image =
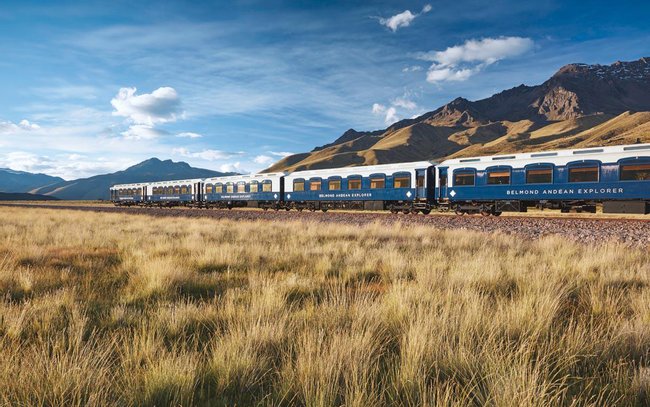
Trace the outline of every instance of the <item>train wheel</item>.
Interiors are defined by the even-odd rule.
[[[493,215],[498,217],[499,216],[503,213],[502,212],[498,212],[496,211],[492,213]]]
[[[321,211],[325,213],[326,212],[328,211],[328,208],[321,208]]]
[[[466,214],[466,212],[461,209],[460,206],[457,206],[454,211],[456,215],[457,215],[461,216]]]
[[[401,211],[403,212],[401,213],[405,214],[409,214],[411,212],[407,209],[405,209]]]
[[[270,208],[266,207],[261,208],[264,210],[262,211],[268,211],[268,209]]]
[[[429,215],[431,213],[431,209],[424,209],[420,211],[422,212],[421,213],[425,215]]]
[[[392,204],[389,208],[390,212],[393,214],[397,214],[399,212]]]
[[[485,208],[481,208],[480,213],[482,216],[486,217],[491,215],[492,213],[489,209]]]
[[[287,206],[286,208],[285,206],[285,210],[287,211],[290,211],[291,209],[291,208]]]
[[[299,208],[297,208],[297,210],[298,212],[302,212],[303,210],[303,208],[301,207]]]

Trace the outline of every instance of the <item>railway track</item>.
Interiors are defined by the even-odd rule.
[[[483,217],[479,215],[454,216],[441,214],[421,215],[410,215],[383,213],[345,212],[330,211],[326,213],[314,212],[243,210],[225,210],[186,208],[151,208],[129,207],[95,206],[43,204],[4,204],[2,205],[36,208],[59,209],[156,216],[223,219],[238,221],[300,221],[337,223],[355,225],[364,225],[378,222],[384,224],[400,224],[406,226],[424,225],[442,229],[463,229],[482,232],[513,234],[530,239],[535,239],[548,235],[559,235],[571,240],[589,244],[601,244],[612,240],[634,246],[650,248],[650,219],[633,219],[574,217],[508,216],[498,217]]]

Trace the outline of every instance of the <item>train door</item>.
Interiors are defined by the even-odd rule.
[[[426,169],[417,169],[416,172],[416,198],[418,198],[422,199],[427,197],[426,188]]]
[[[147,200],[148,191],[147,190],[147,186],[143,186],[141,189],[142,195],[142,202],[146,202]]]
[[[197,202],[201,202],[202,200],[203,193],[202,189],[203,185],[199,182],[198,182],[194,184],[194,201]]]
[[[447,179],[448,181],[447,172],[447,168],[442,168],[438,167],[439,171],[438,172],[438,178],[437,182],[438,190],[438,200],[442,200],[446,198],[447,196]]]

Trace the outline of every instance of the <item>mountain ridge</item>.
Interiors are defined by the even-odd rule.
[[[175,162],[169,159],[163,160],[153,157],[117,172],[73,180],[53,183],[37,187],[27,192],[40,195],[52,196],[61,199],[87,200],[102,199],[109,199],[109,187],[115,184],[184,179],[201,178],[227,175],[231,175],[235,173],[224,173],[212,170],[192,167],[186,162]]]
[[[342,166],[379,164],[412,160],[437,160],[454,157],[582,146],[633,143],[637,138],[650,143],[650,133],[646,131],[646,124],[650,122],[650,117],[643,113],[650,112],[650,56],[626,63],[618,61],[610,65],[590,65],[578,63],[565,65],[542,84],[533,86],[521,85],[504,90],[484,99],[472,101],[459,97],[436,109],[414,118],[401,120],[382,130],[366,131],[348,130],[332,142],[316,148],[310,152],[286,157],[265,170],[269,172],[327,168]]]

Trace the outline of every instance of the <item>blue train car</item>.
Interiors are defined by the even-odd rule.
[[[143,205],[146,201],[148,183],[134,183],[132,184],[120,184],[110,187],[110,199],[115,205],[122,206]]]
[[[203,188],[204,204],[209,207],[216,207],[232,209],[234,207],[253,207],[265,209],[279,209],[283,206],[281,205],[284,180],[284,173],[266,173],[264,174],[256,174],[209,178],[204,180]]]
[[[428,191],[433,191],[433,163],[426,161],[418,162],[341,168],[293,172],[285,177],[284,201],[287,209],[308,210],[348,209],[387,210],[394,212],[414,213],[418,212],[427,213],[431,212],[431,197]]]
[[[450,207],[458,213],[477,212],[498,215],[504,211],[524,211],[529,207],[552,208],[567,211],[571,209],[594,212],[598,202],[640,202],[645,207],[650,200],[650,144],[630,145],[493,156],[453,159],[442,162],[436,169],[437,184],[435,190],[435,196],[439,203]]]
[[[148,183],[146,204],[152,206],[178,206],[182,205],[189,206],[202,206],[202,193],[201,195],[203,179],[190,179],[188,180],[162,181]]]

